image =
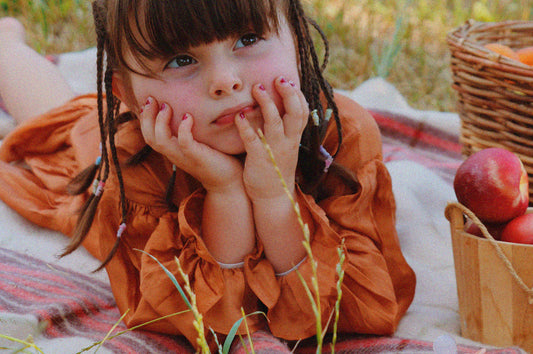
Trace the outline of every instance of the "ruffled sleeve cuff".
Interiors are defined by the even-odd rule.
[[[178,213],[168,213],[161,218],[159,224],[147,243],[146,251],[158,259],[176,278],[183,288],[184,282],[178,269],[178,261],[183,271],[189,278],[192,289],[196,296],[198,309],[204,316],[204,324],[219,333],[228,333],[234,323],[242,317],[241,306],[247,312],[254,312],[257,308],[257,301],[251,301],[243,303],[243,299],[250,299],[251,292],[246,284],[242,267],[231,267],[226,269],[216,262],[207,249],[201,237],[200,231],[203,202],[205,195],[204,191],[197,191],[184,201],[180,207]],[[147,256],[143,258],[141,273],[141,290],[149,303],[161,313],[166,314],[186,309],[184,302],[175,286],[158,264]],[[191,323],[184,324],[177,318],[175,326],[191,326]],[[248,322],[253,328],[255,321],[252,317]],[[168,302],[169,297],[174,300]]]

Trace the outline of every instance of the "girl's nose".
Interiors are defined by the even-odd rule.
[[[235,72],[230,70],[218,67],[218,72],[212,73],[211,82],[209,90],[210,95],[214,98],[221,98],[241,90],[243,86],[242,80],[239,77]]]

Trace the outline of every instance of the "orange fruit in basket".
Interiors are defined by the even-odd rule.
[[[533,46],[528,46],[530,47],[525,47],[517,50],[516,52],[518,56],[520,61],[525,64],[533,66]]]
[[[501,55],[518,61],[520,60],[518,54],[511,48],[509,46],[494,42],[495,43],[489,43],[484,45],[485,48]]]

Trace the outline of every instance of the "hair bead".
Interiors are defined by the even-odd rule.
[[[105,186],[105,182],[103,181],[99,181],[96,188],[95,193],[94,191],[95,196],[100,196],[102,193]]]
[[[311,111],[311,117],[315,126],[319,126],[320,124],[320,120],[319,118],[317,109],[315,109]]]
[[[328,108],[326,111],[324,119],[326,122],[330,122],[329,121],[332,115],[333,111],[331,108]]]
[[[117,235],[116,233],[117,238],[120,238],[126,229],[126,223],[121,223],[119,226],[119,227],[117,231]]]
[[[92,184],[93,190],[93,194],[96,194],[97,188],[99,183],[99,179],[94,179],[93,183]]]
[[[319,148],[319,149],[321,153],[325,158],[324,164],[325,163],[324,169],[324,173],[327,173],[333,161],[333,158],[321,144]]]

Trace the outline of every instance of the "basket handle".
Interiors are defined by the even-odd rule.
[[[480,228],[482,234],[494,248],[499,257],[503,262],[506,267],[519,286],[528,294],[528,301],[530,305],[533,304],[533,288],[529,288],[520,277],[498,243],[488,231],[485,226],[474,213],[465,206],[457,202],[449,202],[445,210],[445,217],[450,221],[452,228],[461,230],[464,229],[464,224],[462,214],[460,218],[453,218],[452,215],[459,212],[465,215]]]

